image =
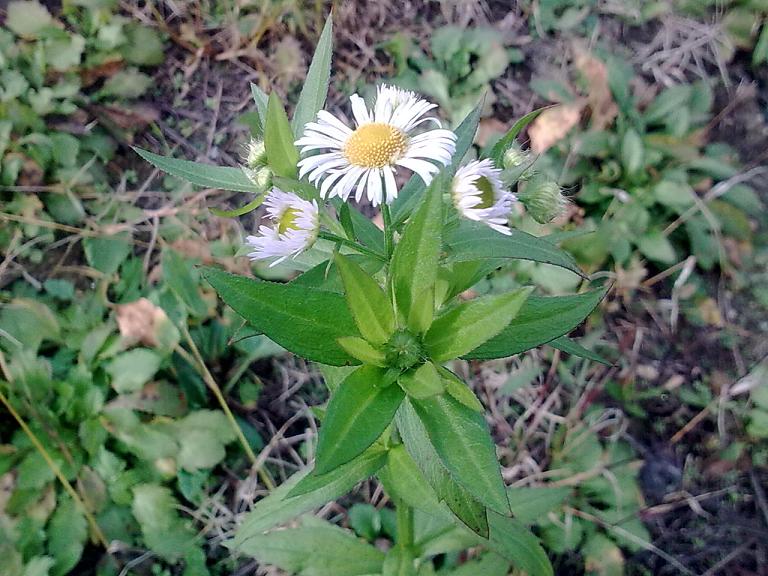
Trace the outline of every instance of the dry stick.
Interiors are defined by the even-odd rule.
[[[257,465],[257,458],[229,407],[217,383],[208,369],[199,351],[186,326],[187,325],[181,324],[181,331],[192,352],[193,359],[189,357],[189,353],[180,346],[176,346],[176,350],[183,357],[193,365],[197,364],[199,371],[205,382],[216,398],[230,423],[231,426],[253,466]],[[270,491],[275,488],[274,484],[262,467],[258,467],[257,472],[265,485]]]
[[[95,518],[87,508],[77,492],[67,479],[63,474],[58,466],[34,433],[13,406],[3,392],[0,391],[0,400],[29,438],[33,445],[62,484],[64,488],[83,513],[87,520],[95,537],[105,549],[109,549],[109,544],[105,536],[98,525]]]

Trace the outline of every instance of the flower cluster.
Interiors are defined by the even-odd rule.
[[[318,186],[319,196],[324,199],[337,197],[346,202],[352,195],[358,203],[365,198],[374,206],[391,204],[398,196],[398,184],[396,176],[401,168],[416,173],[427,185],[443,167],[450,165],[456,149],[456,134],[443,128],[437,118],[426,115],[437,106],[419,97],[415,93],[383,84],[377,88],[375,100],[371,109],[357,93],[350,98],[354,127],[350,127],[337,117],[324,110],[318,112],[316,121],[306,124],[301,137],[295,143],[300,149],[299,176]],[[272,265],[298,254],[312,246],[319,234],[318,206],[296,195],[273,188],[266,200],[268,214],[273,226],[260,226],[258,236],[249,236],[246,241],[254,250],[248,255],[253,259],[276,259]],[[510,234],[508,221],[517,197],[504,188],[500,170],[488,159],[471,162],[457,170],[451,186],[452,200],[458,212],[465,218],[484,223],[503,234]],[[259,143],[252,143],[249,148],[247,173],[254,174],[253,167],[261,161]]]

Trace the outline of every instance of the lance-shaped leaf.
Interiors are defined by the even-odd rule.
[[[332,16],[329,16],[326,22],[318,42],[303,86],[295,109],[292,121],[293,133],[297,139],[301,137],[306,124],[314,120],[317,112],[323,108],[327,95],[331,69],[332,49]]]
[[[483,538],[488,538],[489,530],[485,506],[480,503],[460,484],[456,481],[445,467],[430,440],[426,430],[413,407],[410,400],[406,399],[397,414],[397,428],[408,452],[441,502],[445,502],[452,514],[471,530]]]
[[[400,385],[410,397],[421,399],[440,394],[445,388],[445,383],[437,368],[433,363],[428,361],[417,368],[409,371],[401,375],[398,381]]]
[[[548,297],[529,297],[517,315],[502,332],[462,357],[468,359],[488,359],[508,357],[552,341],[569,332],[581,323],[596,307],[607,292],[608,287],[575,295]]]
[[[360,336],[343,296],[337,293],[289,284],[281,284],[256,280],[230,274],[216,268],[204,268],[203,275],[218,293],[222,300],[244,318],[255,328],[285,348],[310,360],[336,366],[359,363],[338,344],[338,339],[347,336]]]
[[[574,259],[567,253],[548,240],[536,237],[516,229],[511,229],[511,235],[503,235],[483,224],[466,220],[462,220],[458,226],[446,233],[445,243],[446,263],[467,262],[481,260],[494,260],[499,267],[505,260],[520,259],[555,265],[564,268],[584,277],[584,273],[579,268]]]
[[[490,528],[490,548],[510,561],[519,569],[530,576],[553,576],[553,568],[545,552],[536,537],[519,521],[513,518],[490,511],[488,517]]]
[[[213,166],[159,155],[133,146],[134,151],[147,161],[159,169],[169,174],[180,178],[201,187],[252,193],[262,192],[245,174],[240,168]]]
[[[407,320],[412,305],[422,293],[434,286],[437,275],[442,224],[441,187],[441,179],[439,175],[432,182],[419,209],[414,213],[404,230],[403,234],[394,251],[390,267],[390,275],[397,308]]]
[[[266,498],[258,501],[246,516],[236,532],[230,547],[236,549],[252,537],[314,509],[318,508],[346,494],[356,485],[377,472],[387,461],[387,452],[382,448],[374,446],[359,457],[325,475],[317,476],[306,470],[296,474],[269,494]]]
[[[276,175],[288,178],[295,178],[299,154],[294,144],[293,133],[284,109],[277,96],[274,92],[268,97],[267,112],[264,134],[264,142],[269,165]]]
[[[445,509],[441,506],[436,493],[429,484],[416,463],[406,449],[404,445],[400,444],[388,450],[386,464],[376,473],[390,496],[399,499],[409,506],[423,511],[432,515],[443,515]]]
[[[509,514],[509,505],[493,441],[483,415],[468,408],[446,393],[423,400],[410,400],[442,462],[454,478],[480,502],[501,514]]]
[[[502,294],[482,297],[456,305],[435,320],[424,338],[424,344],[427,351],[434,360],[440,362],[456,358],[473,350],[502,331],[514,318],[532,291],[532,287],[527,287]]]
[[[268,96],[256,83],[250,83],[251,92],[261,124],[262,132],[266,122],[267,112]]]
[[[446,171],[449,177],[453,176],[474,140],[484,103],[480,102],[467,116],[455,130],[457,138],[455,152],[450,166]],[[413,211],[422,197],[426,187],[422,179],[418,175],[413,175],[398,194],[398,198],[391,205],[393,223],[396,227],[403,223]]]
[[[502,166],[503,157],[505,152],[514,141],[521,131],[527,127],[532,122],[545,110],[550,107],[543,107],[527,114],[516,121],[510,129],[493,147],[490,157],[498,167]]]
[[[388,340],[394,329],[394,317],[391,302],[379,284],[356,264],[344,256],[336,254],[335,262],[343,282],[348,304],[360,332],[364,338],[373,343],[382,344]]]
[[[404,392],[398,385],[384,386],[385,370],[374,366],[363,366],[347,377],[334,393],[328,405],[325,419],[320,432],[315,467],[315,474],[324,474],[351,460],[360,454],[378,439],[392,420],[404,397]]]
[[[591,360],[611,367],[613,364],[595,352],[584,347],[579,343],[565,336],[562,336],[548,343],[549,345],[557,349],[572,355]]]
[[[384,560],[384,553],[346,531],[322,520],[307,517],[301,527],[275,531],[255,536],[243,544],[240,549],[243,553],[253,557],[263,564],[271,564],[298,576],[364,576],[374,574],[381,574]]]

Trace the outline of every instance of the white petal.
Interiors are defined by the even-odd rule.
[[[382,187],[381,176],[378,169],[373,169],[369,175],[368,180],[368,188],[367,192],[368,200],[372,202],[373,206],[377,206],[381,203]]]
[[[439,168],[429,162],[413,158],[401,158],[396,163],[416,173],[421,177],[425,184],[429,184],[431,181],[434,174],[439,172]]]
[[[385,190],[386,194],[385,203],[389,204],[396,198],[398,193],[397,187],[394,175],[392,170],[389,166],[385,166],[382,170],[384,175]]]
[[[370,116],[364,101],[359,95],[353,94],[350,98],[353,114],[358,126],[371,122]]]

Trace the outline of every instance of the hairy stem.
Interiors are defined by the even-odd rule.
[[[385,204],[381,204],[381,211],[384,225],[385,243],[385,248],[387,260],[388,262],[391,257],[394,249],[394,232],[389,205]]]

